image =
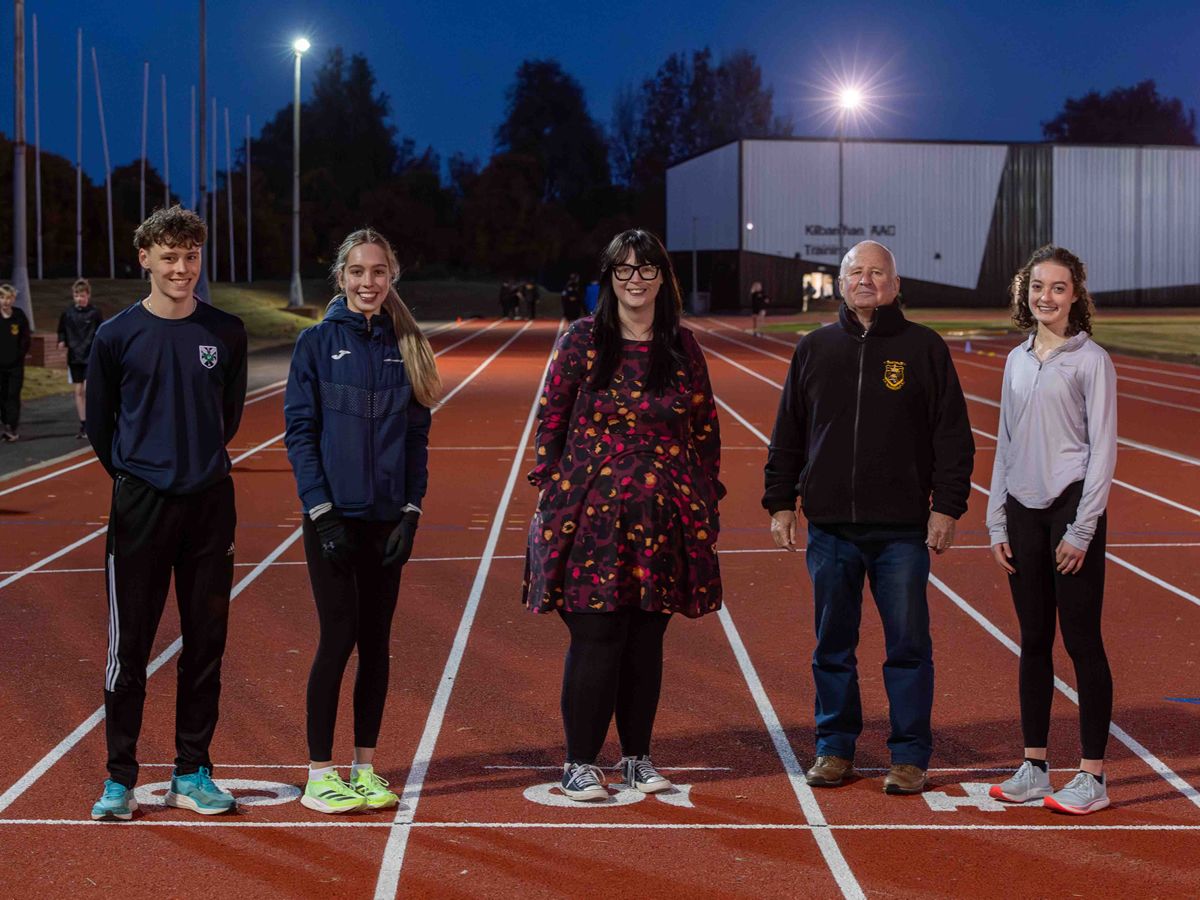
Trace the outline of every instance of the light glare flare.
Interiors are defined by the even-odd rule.
[[[292,46],[294,51],[299,54],[302,54],[306,52],[310,49],[311,45],[308,39],[303,37],[301,37],[294,40]]]
[[[845,110],[852,111],[858,108],[863,102],[863,96],[862,92],[858,87],[848,86],[841,89],[839,96],[839,105]]]

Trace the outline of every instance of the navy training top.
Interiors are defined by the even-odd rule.
[[[373,521],[398,521],[407,504],[421,505],[428,483],[428,440],[432,412],[416,400],[388,313],[367,317],[349,309],[343,296],[333,299],[322,322],[305,330],[296,342],[285,395],[286,443],[304,513],[330,502],[338,515]]]
[[[231,466],[226,446],[237,431],[244,406],[247,381],[247,336],[241,319],[198,300],[194,312],[182,319],[167,319],[151,314],[140,301],[103,323],[97,331],[89,359],[87,384],[86,431],[99,459],[112,477],[124,472],[144,481],[162,493],[177,495],[197,493],[228,476]]]

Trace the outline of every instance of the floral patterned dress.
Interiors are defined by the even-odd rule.
[[[594,390],[588,382],[595,357],[591,317],[572,323],[555,350],[541,397],[536,444],[537,464],[527,478],[543,492],[530,526],[523,595],[526,606],[534,612],[610,612],[625,606],[697,617],[721,608],[722,592],[716,547],[719,528],[718,502],[726,492],[719,480],[720,438],[717,414],[703,353],[689,329],[679,329],[687,364],[677,368],[661,396],[643,388],[649,369],[649,343],[624,341],[622,358],[607,390]]]

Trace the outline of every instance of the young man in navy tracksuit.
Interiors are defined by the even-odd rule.
[[[403,568],[411,552],[427,483],[428,438],[432,408],[440,388],[432,350],[392,285],[400,269],[389,243],[372,229],[361,229],[343,240],[332,271],[341,293],[331,303],[322,322],[304,332],[296,342],[285,399],[286,443],[303,511],[304,550],[321,633],[307,688],[307,738],[310,767],[301,804],[320,813],[337,813],[394,807],[399,798],[374,771],[373,761],[388,689],[390,630]],[[333,764],[334,727],[345,666],[355,648],[359,659],[353,696],[354,756],[348,783],[340,777]]]
[[[108,320],[97,330],[88,365],[86,424],[88,438],[114,482],[106,555],[109,632],[104,694],[109,777],[92,812],[93,819],[129,819],[137,807],[132,791],[138,775],[136,748],[142,720],[149,655],[174,573],[183,642],[177,677],[175,768],[165,802],[208,815],[234,809],[234,798],[212,782],[209,749],[216,723],[234,563],[235,504],[227,445],[240,426],[247,376],[247,337],[240,319],[197,300],[192,293],[199,276],[206,226],[194,213],[177,206],[153,213],[134,233],[140,263],[150,274],[151,295]]]

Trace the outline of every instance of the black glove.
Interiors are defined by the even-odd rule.
[[[384,566],[403,565],[410,559],[412,551],[414,538],[418,525],[420,514],[413,509],[404,514],[387,539],[383,561]]]
[[[312,521],[319,537],[322,555],[336,566],[340,567],[349,563],[351,550],[349,534],[341,517],[330,510]]]

